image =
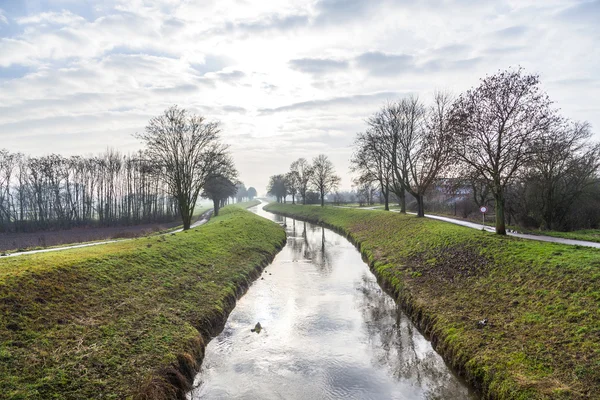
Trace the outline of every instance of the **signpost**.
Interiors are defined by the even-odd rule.
[[[480,210],[482,214],[483,218],[482,230],[485,230],[485,214],[488,210],[486,206],[482,206],[481,208],[480,206]]]

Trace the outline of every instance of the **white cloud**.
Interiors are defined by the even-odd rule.
[[[426,99],[437,88],[461,91],[475,85],[481,76],[509,66],[520,65],[533,72],[539,72],[545,87],[567,117],[590,120],[598,133],[600,126],[598,91],[600,54],[595,51],[600,29],[595,23],[600,1],[549,0],[542,3],[534,0],[462,1],[319,0],[264,2],[235,1],[115,0],[96,4],[85,16],[80,10],[81,3],[74,0],[55,0],[46,8],[24,16],[0,12],[0,90],[0,141],[5,148],[36,154],[51,152],[86,153],[112,146],[134,151],[139,145],[131,134],[142,129],[149,118],[175,103],[223,122],[224,139],[231,144],[243,181],[262,190],[270,175],[286,169],[292,158],[325,152],[331,156],[349,188],[348,161],[354,134],[364,128],[364,119],[386,101],[413,92]]]
[[[17,23],[22,25],[41,24],[75,25],[80,23],[85,22],[85,19],[78,15],[74,14],[67,10],[64,10],[60,12],[43,12],[38,14],[22,17],[16,19]]]
[[[0,24],[8,24],[8,20],[6,16],[4,11],[1,8],[0,11]]]

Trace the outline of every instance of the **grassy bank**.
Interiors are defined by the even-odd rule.
[[[205,339],[221,327],[235,300],[285,242],[285,232],[277,225],[237,207],[228,207],[202,228],[158,237],[150,237],[88,248],[0,259],[0,397],[11,399],[78,399],[171,398],[192,378],[202,354]]]
[[[258,200],[251,200],[249,201],[241,202],[237,203],[233,203],[229,206],[235,206],[245,208],[249,208],[260,204],[262,203]]]
[[[414,320],[431,338],[438,351],[487,398],[500,399],[600,399],[600,251],[581,247],[538,242],[499,236],[438,221],[385,212],[321,207],[273,204],[265,207],[271,211],[327,225],[345,233],[360,246],[361,251],[369,260],[376,275],[387,285]],[[486,318],[490,322],[483,328],[478,327],[478,321]]]

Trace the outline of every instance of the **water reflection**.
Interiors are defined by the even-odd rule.
[[[254,212],[287,225],[288,239],[287,245],[268,268],[263,280],[258,280],[238,303],[228,320],[224,331],[208,345],[202,372],[197,376],[196,388],[189,396],[194,399],[469,399],[474,398],[446,366],[427,341],[397,308],[393,300],[382,291],[357,250],[344,238],[331,231],[311,224],[268,214],[259,207]],[[249,331],[259,321],[264,329],[258,336]]]

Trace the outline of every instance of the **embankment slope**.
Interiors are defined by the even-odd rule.
[[[502,237],[437,221],[381,211],[350,210],[341,208],[270,204],[264,209],[284,215],[326,225],[346,234],[359,248],[382,283],[390,289],[413,319],[431,338],[436,348],[448,362],[488,399],[600,399],[600,250]],[[478,321],[488,318],[488,325],[479,328]]]
[[[62,398],[69,399],[180,398],[199,366],[207,338],[221,328],[236,299],[285,243],[285,231],[276,224],[237,207],[227,207],[221,211],[221,215],[200,228],[169,235],[143,238],[88,248],[10,258],[0,260],[0,397],[11,399],[39,399]]]

